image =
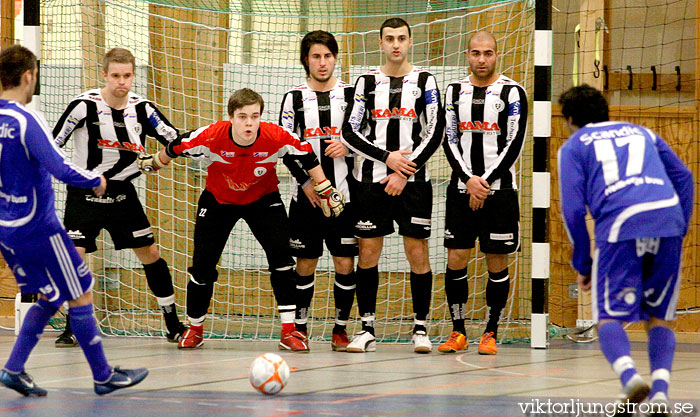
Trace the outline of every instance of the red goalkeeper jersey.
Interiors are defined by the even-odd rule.
[[[267,194],[278,191],[279,181],[276,174],[276,163],[278,158],[288,153],[295,155],[309,155],[301,160],[305,170],[318,166],[318,162],[309,143],[303,143],[292,133],[272,123],[261,122],[257,139],[251,145],[241,146],[235,143],[231,136],[231,121],[220,121],[185,134],[168,144],[166,151],[169,157],[186,156],[206,160],[208,173],[206,184],[206,189],[211,192],[219,203],[240,205],[252,203]]]

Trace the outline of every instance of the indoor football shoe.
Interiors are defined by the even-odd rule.
[[[203,326],[190,326],[184,333],[178,342],[178,349],[194,349],[199,347],[203,345]]]
[[[346,352],[357,353],[372,352],[376,351],[376,339],[374,335],[367,331],[363,330],[353,336],[352,341],[347,345]]]
[[[279,344],[279,350],[288,350],[297,353],[308,353],[309,351],[308,339],[306,334],[300,332],[295,330],[288,332],[282,332]]]
[[[428,337],[426,332],[422,330],[413,332],[412,341],[415,353],[430,353],[432,350],[432,345]]]
[[[137,384],[147,377],[149,371],[145,368],[129,369],[121,369],[118,366],[113,369],[111,374],[107,380],[103,382],[94,381],[94,390],[99,395],[104,395],[112,392],[116,390],[132,386]]]
[[[16,391],[25,396],[31,396],[42,397],[47,395],[47,391],[37,386],[30,375],[25,372],[18,373],[14,373],[4,369],[0,373],[0,382],[7,387]]]
[[[478,348],[478,353],[482,355],[496,355],[498,351],[497,344],[496,346],[496,341],[493,337],[494,333],[493,332],[483,333]]]
[[[168,329],[168,333],[166,334],[166,338],[168,342],[173,343],[178,343],[188,328],[182,323],[179,320],[173,329]]]
[[[649,407],[649,413],[646,415],[649,417],[668,417],[671,413],[671,407],[668,400],[667,396],[662,392],[658,392],[650,398],[648,403]]]
[[[346,331],[343,330],[338,333],[333,333],[332,336],[331,347],[333,351],[344,352],[346,351],[348,346],[350,342]]]
[[[79,345],[76,338],[71,331],[67,330],[58,336],[55,342],[55,347],[59,348],[70,347],[75,347]]]
[[[617,400],[614,415],[616,417],[629,417],[636,414],[636,410],[633,405],[643,402],[650,392],[650,388],[638,374],[636,374],[631,378],[623,388],[619,400]]]
[[[442,353],[454,353],[459,351],[463,351],[467,350],[468,345],[467,341],[466,336],[461,333],[457,331],[452,331],[447,341],[438,347],[438,351]]]

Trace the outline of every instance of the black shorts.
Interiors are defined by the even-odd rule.
[[[218,276],[216,267],[235,224],[241,219],[245,220],[252,233],[261,245],[266,255],[270,270],[294,266],[294,262],[289,246],[289,231],[287,214],[279,192],[270,193],[251,203],[242,205],[223,204],[218,202],[212,193],[205,189],[199,198],[194,233],[194,250],[192,258],[192,265],[188,270],[198,283],[215,282]]]
[[[358,183],[358,191],[352,196],[356,215],[355,232],[356,236],[362,238],[368,238],[385,236],[394,232],[394,220],[399,225],[399,235],[420,239],[427,239],[431,233],[432,193],[432,184],[428,182],[408,182],[399,196],[389,196],[385,191],[385,184],[375,183]]]
[[[339,257],[353,257],[358,255],[357,239],[355,235],[355,223],[353,213],[353,204],[347,203],[341,215],[336,218],[325,217],[319,207],[313,207],[304,193],[298,189],[297,199],[290,202],[289,218],[290,226],[290,245],[293,257],[315,259],[322,256],[324,240],[331,255]]]
[[[64,225],[75,246],[85,248],[87,254],[97,250],[95,241],[101,230],[107,229],[117,250],[128,248],[137,248],[149,246],[155,242],[150,223],[139,200],[135,189],[132,183],[128,181],[108,181],[106,193],[103,197],[96,197],[91,190],[72,187],[67,187],[67,196],[64,220]]]
[[[475,241],[478,236],[481,252],[495,254],[506,254],[516,252],[519,248],[519,207],[517,191],[513,190],[494,190],[486,199],[483,208],[475,211],[469,208],[469,195],[463,190],[448,188],[447,192],[444,247],[455,249],[470,249],[475,247]]]

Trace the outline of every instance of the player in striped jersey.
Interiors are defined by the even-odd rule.
[[[93,313],[92,294],[93,278],[56,215],[52,176],[65,183],[88,190],[99,196],[105,193],[107,182],[99,172],[80,169],[67,160],[65,154],[56,146],[43,116],[25,107],[30,102],[38,80],[37,59],[31,51],[16,44],[0,52],[0,80],[2,87],[0,98],[0,237],[0,251],[15,276],[21,293],[40,293],[38,301],[28,310],[9,358],[0,372],[0,383],[26,396],[47,396],[47,391],[37,386],[25,370],[26,361],[39,340],[46,325],[64,301],[68,301],[76,334],[93,374],[95,392],[101,395],[139,383],[149,372],[144,368],[129,370],[110,367],[107,362]]]
[[[490,32],[480,31],[470,37],[467,52],[471,74],[466,78],[448,86],[445,99],[446,137],[443,146],[453,172],[447,193],[445,239],[444,244],[448,251],[448,260],[445,278],[445,289],[453,324],[453,330],[448,341],[437,349],[445,354],[467,349],[466,331],[464,325],[468,287],[467,266],[471,251],[478,236],[481,251],[485,253],[489,277],[486,288],[486,300],[488,308],[488,321],[478,348],[480,354],[497,354],[496,341],[500,316],[506,304],[510,285],[507,254],[519,250],[519,209],[514,167],[521,153],[525,137],[527,120],[527,99],[524,89],[514,81],[496,72],[498,54],[496,40]]]
[[[245,88],[232,93],[228,103],[229,121],[220,121],[185,134],[169,144],[165,149],[140,161],[141,168],[146,171],[159,169],[177,156],[200,156],[208,163],[206,186],[199,199],[194,235],[194,250],[187,289],[187,312],[190,326],[178,344],[180,349],[193,349],[203,345],[203,325],[213,294],[214,283],[218,280],[217,265],[230,234],[238,220],[244,219],[266,253],[273,291],[282,323],[282,329],[279,349],[300,352],[309,352],[307,337],[295,329],[294,323],[296,300],[294,264],[289,244],[288,218],[278,190],[278,180],[275,168],[278,157],[290,153],[299,156],[301,165],[315,183],[314,189],[327,216],[339,216],[343,209],[342,197],[326,178],[310,144],[301,142],[294,134],[274,124],[260,122],[264,101],[256,91]]]
[[[414,312],[413,344],[415,353],[427,353],[433,350],[425,327],[430,304],[432,280],[427,241],[431,231],[432,187],[425,164],[441,144],[444,124],[438,88],[434,76],[425,70],[413,66],[407,58],[412,42],[410,27],[402,18],[392,18],[385,21],[380,28],[380,45],[386,58],[385,64],[360,76],[356,82],[352,104],[346,112],[346,122],[343,127],[343,137],[350,148],[358,154],[358,162],[353,172],[359,183],[353,199],[357,215],[356,234],[359,238],[359,255],[357,271],[357,296],[359,312],[362,317],[362,331],[355,335],[347,350],[353,352],[375,351],[374,325],[378,284],[378,264],[383,244],[383,237],[394,232],[394,220],[399,224],[399,234],[403,236],[405,253],[411,268],[410,278]]]
[[[75,98],[69,105],[55,126],[53,133],[57,144],[64,146],[72,134],[74,139],[74,162],[81,168],[95,170],[104,174],[108,181],[108,188],[105,195],[98,198],[78,188],[68,186],[64,223],[81,256],[96,251],[95,239],[103,228],[109,231],[116,249],[132,248],[143,265],[148,285],[155,296],[164,316],[168,341],[177,342],[185,329],[177,316],[173,284],[167,263],[161,256],[155,242],[153,233],[131,180],[140,175],[136,161],[139,154],[144,153],[146,136],[153,136],[164,145],[178,137],[178,132],[151,102],[130,92],[135,72],[135,58],[127,49],[114,48],[106,53],[103,63],[104,88],[87,91]],[[73,346],[75,341],[68,323],[66,330],[56,341],[57,346]]]
[[[336,351],[345,351],[349,341],[346,328],[353,302],[355,289],[354,258],[357,254],[357,240],[354,235],[354,222],[351,214],[350,189],[354,184],[351,173],[355,159],[349,156],[347,149],[341,142],[341,130],[347,105],[352,101],[353,90],[352,86],[335,78],[334,71],[339,46],[332,34],[321,30],[308,33],[301,41],[300,60],[307,74],[307,82],[290,90],[285,94],[280,115],[280,125],[292,132],[311,145],[326,176],[336,188],[346,196],[346,206],[340,217],[334,218],[325,217],[320,208],[315,207],[320,205],[311,180],[308,175],[290,155],[283,157],[297,184],[290,205],[290,244],[293,255],[297,257],[296,271],[298,296],[295,323],[298,330],[306,335],[308,311],[314,294],[315,271],[319,258],[322,254],[324,239],[333,260],[335,271],[334,298],[336,310],[335,325],[332,332],[331,348]]]
[[[683,236],[687,234],[692,214],[694,187],[692,173],[674,153],[663,139],[650,130],[630,123],[609,121],[607,103],[601,92],[587,85],[568,89],[559,99],[571,135],[559,151],[558,160],[562,213],[573,247],[572,264],[578,273],[577,281],[583,290],[592,289],[594,319],[597,323],[601,350],[622,382],[623,391],[622,406],[643,401],[648,395],[653,407],[650,415],[669,415],[668,388],[675,347],[674,323],[681,281],[679,277]],[[622,322],[646,321],[652,384],[651,389],[637,372],[630,354],[630,344]],[[595,247],[593,259],[590,254],[590,240],[585,220],[587,207],[595,222]]]

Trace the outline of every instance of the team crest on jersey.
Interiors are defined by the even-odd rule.
[[[235,156],[235,152],[223,151],[221,151],[221,156],[226,157],[233,157]]]
[[[372,118],[376,120],[396,119],[407,120],[413,120],[417,119],[417,117],[414,109],[400,108],[395,107],[391,109],[372,109]]]
[[[136,123],[133,128],[134,133],[138,134],[136,135],[141,135],[142,131],[142,126],[140,123]]]
[[[493,102],[492,107],[496,112],[500,112],[504,110],[505,108],[505,104],[502,99],[497,99],[497,100]]]
[[[412,88],[410,92],[411,96],[415,98],[419,98],[421,94],[421,93],[420,89],[416,88]]]
[[[348,104],[344,102],[339,104],[338,103],[338,107],[341,112],[345,112],[347,105]]]
[[[267,172],[267,169],[264,167],[256,167],[254,171],[254,175],[258,177],[262,176],[263,175]]]

